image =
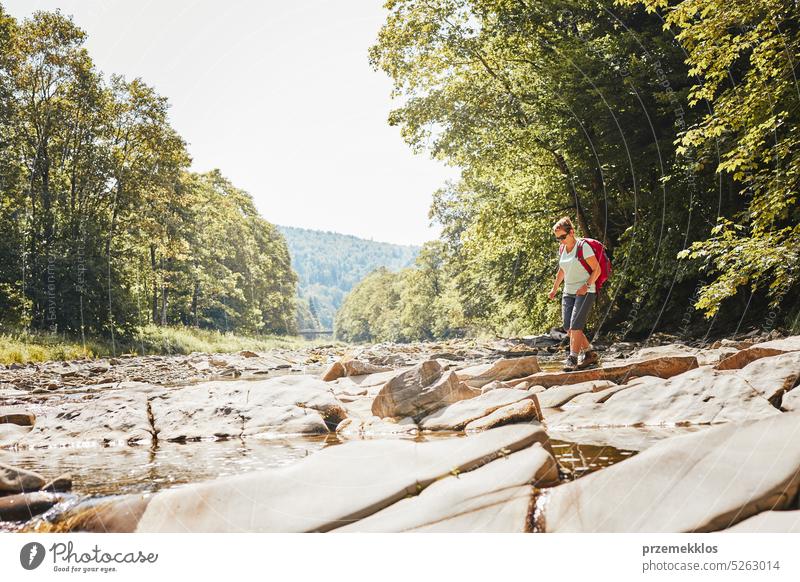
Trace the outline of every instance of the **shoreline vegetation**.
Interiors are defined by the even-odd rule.
[[[244,335],[214,330],[207,330],[185,327],[148,325],[139,330],[134,336],[113,343],[109,338],[95,336],[89,337],[83,342],[80,337],[42,332],[28,331],[0,332],[0,365],[38,363],[59,360],[73,360],[125,355],[187,355],[194,352],[211,353],[229,353],[245,350],[262,352],[277,349],[295,349],[317,345],[323,341],[308,340],[298,336],[274,335]]]

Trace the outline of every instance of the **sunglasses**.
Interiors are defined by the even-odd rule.
[[[563,234],[565,235],[557,236],[556,235],[556,239],[561,242],[563,242],[569,235],[567,234]]]

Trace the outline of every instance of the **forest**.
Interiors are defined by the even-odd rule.
[[[130,79],[98,71],[85,47],[86,34],[61,12],[39,12],[20,22],[0,10],[0,269],[0,324],[4,330],[33,330],[78,336],[127,337],[144,325],[177,325],[232,332],[285,334],[296,331],[296,275],[292,269],[286,241],[277,229],[259,215],[249,194],[237,188],[219,171],[193,173],[185,140],[169,125],[167,100],[141,79]]]
[[[441,238],[425,248],[415,269],[403,274],[374,273],[349,295],[337,319],[338,337],[362,340],[423,339],[482,329],[506,334],[540,330],[559,323],[559,306],[545,297],[555,272],[558,246],[550,227],[562,215],[572,216],[581,235],[603,241],[615,268],[590,327],[627,336],[667,329],[686,336],[731,332],[748,327],[797,329],[800,309],[798,278],[800,149],[800,87],[796,78],[800,52],[800,14],[795,0],[556,0],[388,0],[388,16],[370,53],[371,65],[391,76],[397,106],[389,117],[411,148],[462,169],[461,178],[436,192],[429,216],[442,228]],[[418,321],[399,323],[414,311]]]
[[[409,245],[400,245],[370,240],[339,233],[284,226],[277,226],[286,239],[291,257],[292,265],[298,276],[298,327],[307,330],[318,329],[331,330],[335,314],[342,304],[343,299],[352,288],[374,270],[383,267],[391,271],[396,271],[408,267],[413,263],[420,248]]]

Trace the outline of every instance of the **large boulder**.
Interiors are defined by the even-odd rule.
[[[581,405],[565,408],[561,414],[546,416],[549,427],[657,426],[681,424],[706,424],[726,422],[735,422],[778,415],[779,411],[744,378],[735,371],[720,372],[708,367],[702,367],[666,380],[658,380],[650,378],[632,382],[628,388],[611,395],[605,402]]]
[[[324,449],[291,466],[210,481],[160,492],[147,499],[125,499],[117,510],[114,503],[93,514],[90,526],[76,520],[78,530],[111,531],[114,523],[124,524],[125,531],[152,532],[283,532],[328,531],[367,517],[410,495],[416,495],[436,481],[449,475],[467,472],[538,443],[547,442],[547,435],[540,426],[515,425],[498,428],[468,437],[420,443],[406,440],[359,440]],[[140,512],[135,524],[127,516]],[[77,506],[72,513],[78,515],[84,510]],[[70,516],[65,515],[65,522],[70,523]]]
[[[656,376],[662,378],[669,378],[699,367],[695,356],[668,356],[644,360],[605,365],[599,368],[569,372],[541,372],[508,382],[514,385],[521,382],[527,381],[534,385],[548,387],[567,385],[599,380],[606,380],[619,384],[640,376]]]
[[[525,377],[540,371],[537,356],[527,356],[526,357],[499,359],[491,365],[485,368],[483,366],[456,371],[457,376],[469,386],[473,388],[480,388],[491,382],[498,381],[503,381]]]
[[[479,395],[480,391],[469,387],[459,381],[454,372],[445,373],[441,365],[436,360],[428,360],[396,376],[387,382],[375,397],[372,406],[372,413],[379,417],[411,417],[417,419],[450,404]]]
[[[463,429],[468,423],[484,417],[504,406],[524,400],[536,399],[536,395],[521,390],[499,388],[479,395],[479,396],[451,404],[423,418],[420,422],[420,426],[423,430],[438,431],[445,430],[458,431]]]
[[[554,457],[536,442],[533,446],[469,472],[447,477],[434,483],[417,495],[401,500],[370,516],[333,531],[338,532],[498,532],[519,533],[527,531],[533,493],[532,485],[546,487],[558,484],[558,470]]]
[[[796,437],[800,414],[785,413],[758,421],[725,425],[666,440],[627,460],[551,490],[542,510],[544,529],[549,532],[704,532],[724,529],[764,510],[787,509],[796,501],[800,485],[800,442]]]

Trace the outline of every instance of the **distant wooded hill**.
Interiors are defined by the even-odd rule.
[[[302,329],[332,329],[334,315],[341,305],[346,294],[367,275],[379,267],[385,267],[391,270],[399,270],[412,264],[419,251],[419,247],[379,242],[332,232],[312,230],[293,227],[279,226],[287,242],[293,267],[299,278],[298,326]]]

